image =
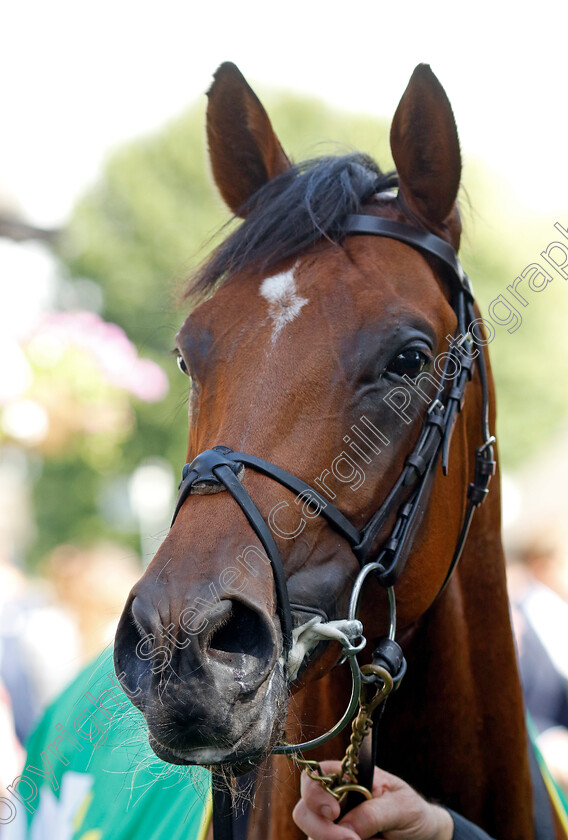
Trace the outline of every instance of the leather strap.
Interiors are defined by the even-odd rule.
[[[214,779],[212,779],[212,815],[213,837],[217,840],[235,840],[233,829],[233,806],[231,792],[225,787],[217,786]]]
[[[277,609],[280,618],[285,652],[289,652],[293,643],[292,635],[293,623],[289,601],[286,578],[281,558],[270,529],[258,510],[252,499],[237,477],[241,463],[229,447],[217,446],[198,455],[191,464],[184,467],[184,476],[180,485],[172,523],[172,526],[184,502],[195,485],[206,481],[210,484],[216,481],[225,487],[240,507],[252,528],[260,540],[271,563],[276,593]]]
[[[317,491],[307,483],[281,468],[274,465],[258,457],[239,452],[233,454],[236,459],[262,473],[272,478],[307,501],[313,502],[318,509],[319,514],[347,540],[352,547],[358,544],[360,540],[360,533],[343,514]]]
[[[435,602],[439,599],[445,590],[458,564],[463,552],[475,510],[486,498],[490,481],[496,470],[496,462],[494,458],[494,449],[495,437],[490,434],[489,419],[489,393],[485,360],[481,350],[477,358],[477,366],[481,382],[482,396],[481,425],[481,434],[483,442],[476,450],[475,457],[474,480],[469,484],[467,494],[468,502],[462,526],[446,577],[436,597]],[[476,316],[470,301],[467,306],[467,313],[471,322]]]
[[[473,300],[473,290],[469,278],[465,273],[454,249],[450,244],[434,234],[402,223],[374,216],[359,214],[353,214],[348,216],[342,228],[344,234],[366,234],[395,239],[423,251],[434,255],[444,262],[451,270],[465,293]]]
[[[253,530],[258,536],[271,563],[275,585],[277,606],[282,628],[284,649],[287,654],[290,650],[293,643],[292,633],[293,627],[285,573],[280,555],[270,529],[264,520],[250,496],[236,477],[229,467],[223,465],[215,469],[216,474],[241,508]]]

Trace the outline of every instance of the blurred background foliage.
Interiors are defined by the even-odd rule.
[[[90,291],[102,317],[121,326],[142,355],[156,361],[167,374],[171,385],[166,398],[151,404],[132,398],[130,419],[111,455],[85,447],[70,447],[38,462],[34,494],[39,539],[31,550],[32,562],[63,541],[110,537],[138,546],[138,524],[124,501],[129,479],[140,464],[157,459],[171,466],[173,476],[180,472],[186,450],[186,379],[178,371],[171,353],[175,333],[188,307],[183,302],[184,279],[220,238],[228,214],[213,186],[206,158],[204,134],[204,104],[198,105],[157,134],[134,142],[113,155],[96,185],[80,200],[59,244],[59,255],[72,286]],[[568,341],[563,324],[567,309],[565,289],[558,277],[542,294],[530,293],[521,328],[513,334],[499,326],[491,349],[498,390],[499,439],[503,465],[510,469],[520,465],[562,422],[568,412],[568,394],[556,360],[566,357]],[[461,253],[483,310],[529,263],[538,261],[540,252],[554,237],[553,219],[532,218],[526,208],[517,208],[496,176],[477,163],[466,161],[464,173],[465,189],[462,201],[465,234]],[[386,169],[393,168],[388,145],[388,127],[374,119],[333,112],[317,102],[293,97],[263,97],[275,128],[288,154],[295,160],[354,149],[368,152]],[[93,282],[103,294],[92,295]],[[315,142],[330,137],[333,143]],[[156,547],[162,534],[155,533]]]

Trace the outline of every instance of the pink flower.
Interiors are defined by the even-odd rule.
[[[114,323],[106,322],[94,313],[83,311],[75,312],[56,312],[45,315],[29,338],[29,344],[36,347],[37,352],[41,356],[43,348],[49,348],[49,356],[55,360],[71,347],[80,349],[92,358],[107,381],[115,387],[122,389],[147,402],[159,401],[165,397],[169,388],[168,378],[160,366],[151,360],[139,357],[136,348],[121,328]]]

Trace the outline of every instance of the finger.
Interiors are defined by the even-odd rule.
[[[349,828],[340,824],[335,824],[309,808],[302,799],[297,804],[292,815],[297,826],[307,835],[313,840],[362,840],[356,832]]]
[[[340,806],[336,799],[324,790],[320,783],[309,778],[304,770],[301,777],[301,795],[302,799],[310,810],[332,821],[338,818],[340,814]],[[340,762],[327,761],[320,764],[323,773],[328,774],[341,771],[341,766]]]
[[[373,796],[380,796],[387,792],[393,793],[397,791],[413,791],[408,784],[398,777],[391,774],[379,767],[375,767],[374,771],[372,792]]]
[[[425,817],[424,810],[427,806],[426,801],[415,791],[403,781],[381,770],[376,770],[373,785],[373,798],[362,803],[345,815],[340,824],[355,831],[362,839],[371,838],[380,832],[414,830],[421,825]]]
[[[354,832],[364,840],[375,836],[380,832],[386,831],[390,828],[397,828],[397,825],[391,825],[389,821],[389,815],[380,801],[375,798],[364,802],[357,806],[346,814],[338,824],[346,829]]]

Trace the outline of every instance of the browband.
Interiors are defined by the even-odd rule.
[[[348,215],[342,228],[342,232],[346,234],[359,234],[378,235],[397,240],[434,255],[444,262],[452,271],[460,285],[471,301],[474,299],[472,285],[460,262],[454,249],[450,244],[431,232],[423,231],[405,224],[375,216],[356,214]]]

